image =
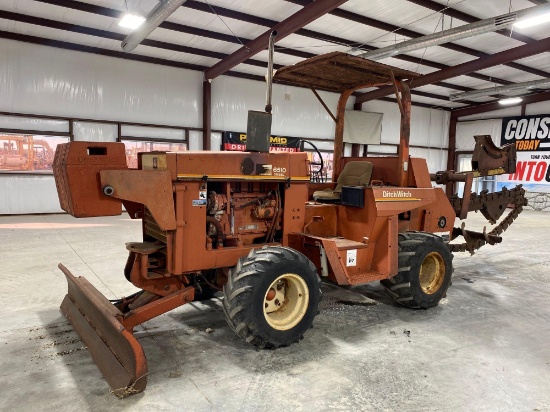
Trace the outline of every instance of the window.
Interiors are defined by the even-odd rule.
[[[54,136],[30,135],[2,134],[0,137],[0,172],[24,172],[43,173],[48,174],[52,173],[53,162],[56,148],[58,144],[69,142],[69,137]]]
[[[323,168],[319,171],[320,166],[314,165],[311,166],[312,181],[317,182],[326,182],[332,180],[333,170],[333,152],[321,152],[323,160]],[[311,152],[308,148],[306,151],[309,161],[315,163],[320,163],[319,155],[315,152]]]
[[[129,168],[138,168],[137,160],[138,158],[138,153],[142,152],[161,151],[173,151],[175,152],[187,150],[187,144],[184,142],[174,142],[152,141],[141,141],[121,140],[125,144],[127,163]]]
[[[486,190],[491,193],[496,191],[496,181],[495,176],[481,176],[483,177],[474,178],[472,185],[472,191],[479,194],[481,191]],[[471,162],[472,158],[472,154],[460,154],[458,157],[458,172],[472,171],[472,166]],[[459,196],[463,197],[464,187],[465,184],[462,182],[458,182],[458,192]]]

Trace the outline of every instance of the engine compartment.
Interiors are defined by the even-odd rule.
[[[227,247],[248,245],[256,243],[268,243],[277,241],[280,236],[282,209],[282,191],[279,183],[261,182],[214,182],[208,184],[207,215],[207,248],[212,249]]]

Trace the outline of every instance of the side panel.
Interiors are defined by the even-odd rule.
[[[214,266],[214,259],[206,254],[206,205],[198,206],[193,206],[193,201],[199,200],[199,192],[203,182],[194,182],[190,181],[176,185],[176,229],[174,253],[174,267],[175,273],[181,273],[194,270],[207,269]]]
[[[398,177],[397,172],[399,161],[398,157],[385,156],[383,157],[351,157],[342,159],[343,162],[342,167],[347,163],[351,161],[367,161],[373,164],[373,168],[372,172],[371,181],[380,181],[385,184],[398,185]]]
[[[72,142],[58,145],[53,164],[54,174],[61,208],[75,217],[87,217],[121,215],[122,207],[120,201],[103,195],[99,175],[99,171],[107,169],[112,170],[127,169],[124,144],[120,143],[76,142]]]
[[[389,210],[387,206],[377,203],[373,189],[366,189],[365,194],[365,208],[359,208],[344,206],[338,206],[338,236],[358,242],[364,242],[369,245],[366,249],[358,250],[358,267],[352,267],[347,270],[351,276],[366,276],[366,273],[360,273],[359,268],[379,273],[387,277],[397,273],[397,236],[398,232],[397,217],[398,212]]]
[[[379,187],[367,190],[367,193],[372,193],[376,206],[378,216],[391,216],[426,206],[436,201],[436,194],[433,188],[425,189],[408,188],[386,187]]]
[[[304,233],[321,237],[335,237],[337,234],[337,216],[338,206],[331,204],[322,204],[317,203],[313,204],[305,204],[305,224],[303,230]]]
[[[179,182],[175,186],[176,210],[176,229],[174,239],[174,256],[173,273],[177,274],[210,269],[234,266],[239,258],[246,255],[251,249],[264,246],[262,244],[254,244],[241,246],[221,247],[217,249],[207,249],[206,220],[207,212],[205,204],[200,204],[199,193],[204,186],[203,182],[195,181]],[[305,212],[305,202],[307,194],[307,183],[294,183],[284,191],[283,218],[283,245],[288,245],[288,232],[299,232],[303,231]]]
[[[429,205],[426,209],[426,218],[425,218],[422,226],[417,229],[415,228],[412,230],[420,230],[433,233],[438,232],[447,232],[452,231],[456,217],[455,211],[450,203],[448,198],[445,193],[441,188],[435,188],[436,201]],[[444,218],[445,226],[439,226],[444,220],[440,218]]]
[[[419,188],[431,188],[432,186],[427,164],[425,159],[417,158],[410,158],[410,165],[412,173],[409,173],[409,185]]]
[[[306,153],[260,153],[238,152],[185,152],[177,154],[177,179],[195,179],[207,176],[209,180],[266,180],[285,181],[289,178],[293,181],[309,182],[309,171]]]
[[[376,239],[376,243],[372,261],[371,269],[382,274],[387,275],[387,277],[397,274],[398,270],[398,220],[397,216],[392,216],[381,221],[379,234]]]
[[[308,188],[306,183],[296,183],[287,188],[285,192],[283,210],[283,245],[288,247],[289,243],[288,234],[294,232],[302,232],[305,224],[305,210],[308,193]]]
[[[106,188],[110,187],[112,191],[111,197],[145,205],[151,213],[162,230],[174,230],[176,227],[172,183],[169,172],[165,170],[103,170],[99,172],[101,183],[101,187]]]

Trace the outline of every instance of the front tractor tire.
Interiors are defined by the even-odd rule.
[[[444,241],[439,237],[429,233],[415,232],[399,234],[398,274],[390,279],[380,281],[389,296],[399,304],[412,308],[420,308],[427,309],[438,305],[439,301],[446,296],[447,290],[451,283],[452,271],[452,254]]]
[[[251,250],[248,256],[239,259],[238,264],[230,271],[228,280],[223,289],[224,296],[223,307],[227,322],[237,335],[260,348],[275,348],[289,345],[302,339],[305,332],[312,327],[314,318],[319,312],[318,306],[321,298],[320,279],[312,262],[302,254],[292,248],[277,246],[266,246],[260,249]]]

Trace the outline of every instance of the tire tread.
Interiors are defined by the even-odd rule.
[[[303,333],[285,342],[271,342],[262,337],[256,324],[247,318],[245,307],[249,297],[257,286],[261,277],[274,270],[276,265],[283,260],[292,260],[307,264],[308,269],[315,273],[316,285],[321,296],[321,280],[317,274],[317,269],[309,259],[294,249],[281,246],[265,246],[260,249],[252,249],[246,257],[240,258],[236,266],[230,270],[228,280],[223,288],[224,297],[222,305],[227,322],[233,331],[247,342],[251,343],[261,348],[275,348],[289,345],[303,339]],[[314,308],[315,314],[319,313],[318,308]]]
[[[444,243],[441,238],[431,233],[423,232],[408,232],[399,234],[398,270],[398,274],[390,279],[381,280],[381,283],[390,298],[401,305],[411,308],[421,308],[425,309],[438,305],[439,299],[435,302],[421,299],[413,291],[414,286],[412,282],[414,275],[412,272],[415,265],[419,264],[420,257],[427,247],[429,249],[436,247],[438,242]],[[442,297],[446,296],[446,292],[450,284],[450,279],[448,279],[447,284],[442,285],[441,293],[438,291]],[[449,253],[451,263],[453,256]],[[452,274],[452,264],[449,272]],[[449,250],[445,244],[445,251]]]

